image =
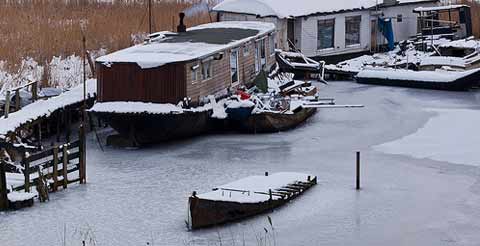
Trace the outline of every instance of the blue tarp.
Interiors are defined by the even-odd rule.
[[[388,42],[388,47],[390,51],[394,49],[395,45],[394,35],[393,31],[392,20],[391,18],[381,18],[379,17],[378,21],[379,29],[380,31],[387,40]]]

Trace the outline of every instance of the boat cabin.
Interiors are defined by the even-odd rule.
[[[268,70],[275,62],[275,27],[272,23],[236,21],[206,24],[186,29],[182,20],[177,33],[171,32],[159,32],[150,35],[148,40],[141,44],[100,57],[96,61],[98,102],[128,101],[156,103],[169,103],[176,104],[187,99],[193,106],[205,103],[209,95],[221,96],[236,87],[250,83],[263,70]]]
[[[420,28],[421,35],[435,35],[450,36],[449,38],[454,40],[455,39],[466,38],[472,36],[472,23],[470,7],[466,5],[449,5],[445,6],[425,7],[415,8],[413,12],[418,14],[419,30]]]

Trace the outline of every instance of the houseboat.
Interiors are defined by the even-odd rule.
[[[98,102],[90,111],[108,122],[124,139],[128,139],[132,145],[145,145],[200,134],[209,130],[209,119],[213,112],[212,94],[217,99],[226,95],[241,86],[250,84],[262,70],[269,70],[275,63],[275,27],[272,23],[238,21],[211,23],[193,27],[187,29],[183,23],[183,14],[176,33],[166,31],[151,34],[148,40],[141,44],[96,59],[96,66],[98,85]]]

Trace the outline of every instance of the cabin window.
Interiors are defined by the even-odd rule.
[[[319,20],[318,23],[317,49],[324,49],[333,48],[334,46],[334,31],[335,19],[328,19],[326,20]]]
[[[260,53],[261,61],[260,59],[261,63],[260,64],[262,68],[263,68],[266,63],[266,46],[265,48],[266,44],[265,39],[261,39],[263,40],[260,40]]]
[[[273,34],[269,36],[269,47],[270,55],[273,55],[275,52],[276,45],[275,38],[275,34]]]
[[[250,43],[248,43],[244,45],[243,48],[243,56],[248,56],[250,53]]]
[[[199,66],[200,65],[196,64],[192,66],[191,69],[191,78],[192,82],[194,82],[198,80],[198,70]]]
[[[208,79],[212,77],[212,61],[210,60],[208,61],[204,61],[202,65],[202,76],[203,80],[204,80]]]
[[[360,44],[360,32],[361,20],[361,16],[354,16],[350,17],[346,17],[345,20],[345,42],[346,46],[356,45]]]
[[[238,50],[232,50],[230,54],[230,62],[231,74],[231,78],[232,84],[238,82],[239,80],[238,61]]]

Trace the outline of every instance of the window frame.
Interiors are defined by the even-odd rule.
[[[210,79],[213,78],[213,59],[207,59],[203,61],[202,62],[202,71],[201,69],[202,75],[202,81],[205,81]],[[208,70],[205,70],[205,65],[208,64]]]
[[[322,19],[317,21],[317,50],[325,50],[334,49],[335,47],[335,30],[336,18],[331,18],[329,19]],[[320,38],[320,27],[325,25],[330,22],[331,22],[332,31],[331,33],[332,35],[331,42],[330,46],[327,47],[322,45],[321,47],[320,43],[321,45]]]
[[[240,83],[240,79],[239,62],[239,49],[232,49],[230,52],[229,60],[230,66],[230,72],[231,84],[233,85],[238,84]],[[235,54],[236,54],[235,60],[236,66],[236,81],[233,81],[233,76],[234,74],[232,72],[232,55]]]
[[[358,15],[354,16],[349,16],[345,17],[345,47],[351,47],[360,46],[361,44],[361,29],[362,17],[361,15]],[[349,24],[358,24],[358,29],[357,27],[358,32],[356,33],[358,36],[357,40],[359,41],[351,44],[351,39],[348,38]],[[358,21],[354,20],[358,18]],[[351,20],[351,22],[348,21]]]

